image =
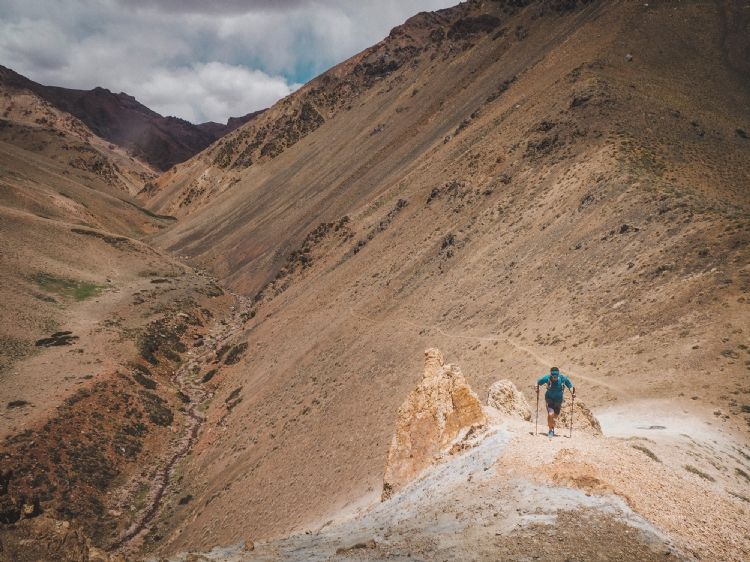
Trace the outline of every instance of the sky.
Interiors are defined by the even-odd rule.
[[[161,115],[173,115],[195,123],[208,121],[225,122],[231,116],[238,116],[270,106],[320,73],[381,40],[393,28],[420,11],[430,11],[455,5],[460,0],[1,0],[0,5],[0,64],[44,85],[86,90],[101,86],[115,92],[126,92]]]

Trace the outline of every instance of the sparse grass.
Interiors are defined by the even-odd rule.
[[[133,499],[133,504],[136,510],[139,511],[143,509],[145,505],[145,501],[150,491],[150,487],[148,483],[144,482],[141,482],[135,495]]]
[[[690,465],[684,465],[684,469],[703,478],[712,482],[717,481],[713,477],[708,474],[703,472],[696,468]]]
[[[650,458],[656,462],[662,463],[661,462],[661,461],[651,450],[644,446],[639,444],[630,445],[635,449],[640,451],[647,455]]]
[[[44,273],[38,273],[33,275],[29,278],[44,291],[55,293],[66,298],[71,298],[77,301],[82,301],[88,298],[94,297],[99,295],[104,287],[92,283],[67,279]]]
[[[739,494],[732,491],[728,491],[729,494],[743,501],[750,503],[750,499],[744,496]]]
[[[735,471],[737,475],[741,476],[747,480],[750,481],[750,475],[748,475],[748,473],[743,470],[739,468],[735,468]]]
[[[198,411],[203,412],[205,412],[209,407],[214,398],[213,396],[212,398],[210,398],[204,402],[198,407]]]

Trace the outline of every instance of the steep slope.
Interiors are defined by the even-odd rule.
[[[174,218],[148,212],[132,194],[155,173],[95,135],[77,119],[56,109],[31,92],[3,90],[4,119],[0,120],[0,463],[0,539],[4,557],[16,560],[86,560],[87,544],[107,546],[144,513],[133,508],[179,446],[179,440],[189,438],[193,424],[201,422],[179,380],[172,379],[172,372],[185,357],[215,341],[209,330],[230,314],[229,306],[235,301],[205,277],[137,240],[174,222]]]
[[[135,98],[124,93],[117,94],[100,87],[90,90],[75,90],[38,84],[5,67],[0,66],[0,86],[3,90],[4,102],[3,112],[11,112],[18,103],[12,98],[20,93],[27,95],[32,94],[47,103],[42,104],[48,113],[53,109],[72,116],[99,137],[122,148],[130,157],[140,160],[162,172],[168,170],[175,164],[188,159],[242,124],[248,122],[262,112],[254,112],[238,118],[230,118],[226,125],[211,122],[199,125],[174,117],[164,117],[140,103]],[[37,123],[50,126],[58,120],[44,114]]]
[[[418,382],[418,352],[439,346],[449,362],[457,362],[480,397],[497,378],[508,378],[524,390],[554,364],[570,377],[596,413],[633,432],[654,411],[690,413],[671,425],[709,429],[696,446],[692,467],[715,480],[706,485],[739,510],[743,504],[719,483],[719,474],[731,479],[733,493],[749,498],[747,433],[748,303],[750,267],[749,64],[746,8],[740,2],[549,2],[467,2],[450,10],[415,16],[381,43],[319,77],[257,119],[158,180],[149,208],[185,218],[150,240],[212,271],[235,291],[254,296],[244,333],[236,338],[245,354],[208,385],[216,394],[207,411],[209,423],[175,493],[191,495],[190,504],[174,501],[159,523],[164,552],[276,537],[325,523],[336,513],[369,504],[380,496],[385,459],[400,403]],[[733,453],[718,460],[699,449],[721,433]],[[700,527],[699,513],[688,510],[679,516]]]

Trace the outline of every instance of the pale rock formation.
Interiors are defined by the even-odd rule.
[[[413,480],[440,455],[448,450],[464,429],[479,425],[487,426],[487,419],[479,401],[456,365],[444,365],[443,355],[436,349],[428,349],[425,353],[425,370],[421,383],[406,399],[398,411],[397,425],[388,454],[384,478],[382,498],[384,500]]]
[[[531,420],[531,410],[524,396],[515,386],[510,380],[501,380],[493,383],[489,389],[488,396],[488,405],[498,410],[504,414],[512,416],[518,416],[527,421]]]
[[[593,414],[583,402],[576,398],[574,403],[573,420],[573,431],[582,431],[598,435],[602,434],[600,424]],[[569,394],[566,394],[561,410],[560,414],[557,420],[555,429],[556,433],[561,434],[570,429],[571,402]],[[540,410],[540,425],[543,418],[546,426],[546,412],[543,416]]]

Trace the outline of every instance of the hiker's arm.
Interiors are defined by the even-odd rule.
[[[546,383],[549,377],[545,376],[538,380],[534,386],[535,391],[538,393],[541,385]]]

